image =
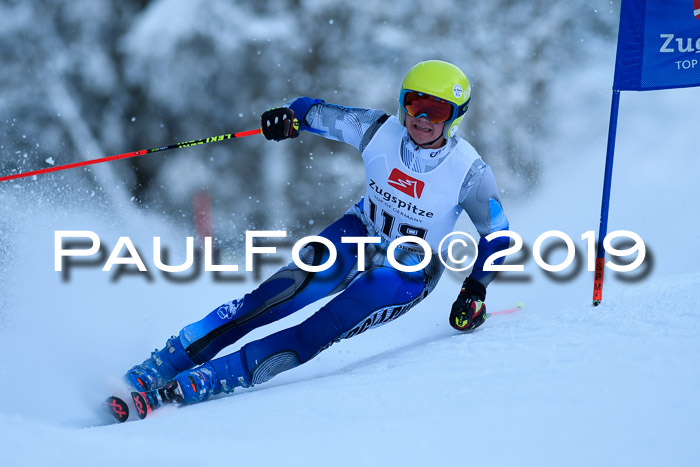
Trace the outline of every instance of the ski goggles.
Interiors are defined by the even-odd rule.
[[[461,107],[455,104],[431,95],[416,91],[404,89],[401,93],[400,98],[400,104],[402,109],[409,115],[415,118],[423,116],[428,119],[432,124],[443,123],[454,119],[464,114],[468,107],[469,101],[465,102]]]

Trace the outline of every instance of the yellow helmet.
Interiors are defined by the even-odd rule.
[[[403,81],[399,101],[399,119],[402,125],[405,125],[405,118],[407,113],[417,117],[423,115],[435,123],[444,122],[443,137],[448,138],[454,136],[468,108],[471,95],[471,88],[469,80],[463,72],[456,66],[446,62],[437,60],[431,60],[417,63],[408,73]],[[411,105],[418,97],[425,98],[424,94],[433,97],[430,105]],[[435,102],[444,104],[445,100],[452,108],[448,110],[445,104],[442,109]]]

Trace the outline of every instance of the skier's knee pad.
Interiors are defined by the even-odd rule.
[[[285,351],[277,354],[271,355],[257,365],[251,374],[251,384],[253,385],[262,383],[268,381],[278,374],[298,366],[302,364],[296,352],[292,351]]]

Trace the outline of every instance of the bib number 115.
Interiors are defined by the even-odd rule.
[[[379,209],[381,218],[381,228],[377,221],[377,205],[368,199],[369,203],[369,217],[373,224],[378,227],[382,234],[391,239],[394,230],[394,226],[396,219],[394,216],[382,209]],[[413,236],[425,239],[428,233],[426,229],[406,223],[398,223],[397,230],[400,236]]]

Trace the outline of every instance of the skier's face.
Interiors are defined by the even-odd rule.
[[[444,126],[444,123],[432,123],[424,116],[417,118],[411,116],[407,114],[405,123],[409,135],[416,144],[424,148],[437,148],[442,146],[445,144],[445,140],[442,135]]]

